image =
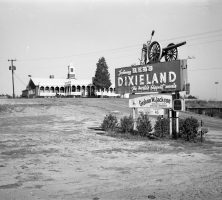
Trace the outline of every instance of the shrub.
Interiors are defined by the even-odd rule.
[[[156,122],[154,126],[155,134],[158,137],[167,137],[165,136],[169,135],[169,119],[158,117]]]
[[[179,118],[179,133],[176,133],[176,118],[173,118],[172,121],[172,127],[173,125],[172,130],[172,137],[175,139],[183,137],[182,136],[184,123],[185,119],[183,119]]]
[[[184,128],[183,130],[185,119],[183,119],[179,118],[179,132],[178,136],[180,139],[183,135],[183,132]],[[175,126],[176,126],[176,125],[175,124]]]
[[[181,128],[181,133],[183,138],[184,138],[188,141],[193,140],[197,137],[198,133],[198,130],[199,124],[197,119],[192,117],[189,117],[185,119]]]
[[[140,135],[141,136],[145,136],[149,137],[151,135],[152,127],[151,123],[149,119],[149,116],[146,114],[141,113],[137,120],[137,128],[138,132]]]
[[[201,130],[203,135],[208,133],[208,131],[209,131],[207,127],[201,127]]]
[[[222,113],[221,112],[217,112],[215,115],[215,117],[217,117],[221,119],[222,119]]]
[[[111,131],[115,130],[118,124],[118,121],[115,115],[109,114],[110,115],[106,115],[101,125],[101,128],[106,131],[112,130]]]
[[[124,117],[120,119],[120,130],[125,133],[132,133],[133,131],[133,125],[134,121],[132,116],[131,115],[129,116],[124,116]]]

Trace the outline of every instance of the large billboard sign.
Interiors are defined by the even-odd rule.
[[[146,95],[142,96],[138,95],[133,95],[129,97],[132,99],[129,99],[129,107],[132,108],[149,108],[158,110],[159,109],[163,109],[172,108],[173,105],[172,100],[172,95],[168,94],[149,94],[151,95]]]
[[[168,92],[181,91],[185,91],[185,87],[187,83],[187,64],[186,60],[175,60],[170,62],[162,62],[144,65],[140,65],[128,67],[124,67],[115,69],[115,83],[116,93],[121,94],[129,93],[152,92]]]

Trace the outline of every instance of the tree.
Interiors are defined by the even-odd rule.
[[[197,99],[197,97],[190,95],[186,98],[189,99]]]
[[[108,71],[108,67],[107,65],[104,57],[101,57],[96,65],[97,65],[97,70],[96,68],[95,76],[93,82],[93,83],[98,89],[107,88],[107,89],[111,86],[110,75]]]

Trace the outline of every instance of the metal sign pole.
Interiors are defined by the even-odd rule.
[[[179,132],[179,113],[180,112],[176,111],[176,138],[178,138]]]
[[[136,108],[134,108],[132,109],[133,113],[133,130],[136,130]]]
[[[171,138],[172,136],[172,109],[169,109],[169,124],[170,122],[169,127],[169,132]]]

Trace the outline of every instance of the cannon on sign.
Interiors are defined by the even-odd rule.
[[[148,44],[143,44],[142,52],[141,57],[141,64],[147,64],[147,56],[149,61],[148,63],[153,63],[160,62],[160,60],[164,57],[166,62],[174,60],[177,60],[178,55],[178,51],[177,48],[181,46],[186,44],[186,41],[177,44],[171,43],[167,46],[168,47],[162,48],[159,42],[155,41],[151,42],[154,34],[154,31],[152,31],[151,35],[151,39],[146,43]]]

